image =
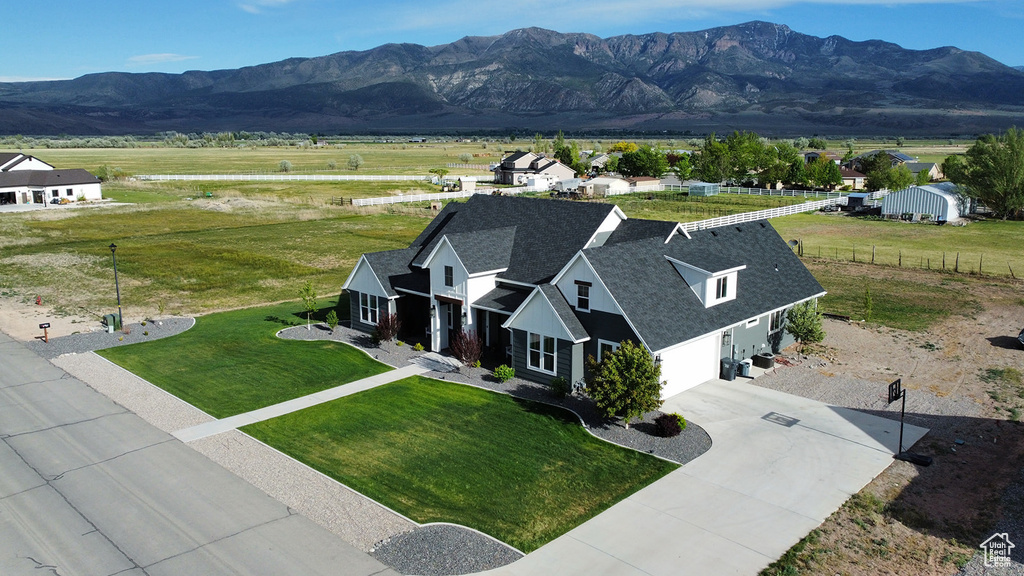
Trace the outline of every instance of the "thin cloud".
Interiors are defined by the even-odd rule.
[[[281,7],[295,1],[296,0],[249,0],[251,1],[238,3],[239,8],[251,14],[259,14],[263,13],[265,9]]]
[[[130,57],[127,62],[129,67],[139,67],[197,59],[197,56],[190,56],[171,53],[159,53],[153,54],[138,55]]]

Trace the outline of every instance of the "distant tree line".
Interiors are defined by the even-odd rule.
[[[962,194],[977,201],[993,211],[996,216],[1005,220],[1024,218],[1024,130],[1013,127],[1001,135],[986,135],[978,138],[963,156],[957,155],[949,156],[942,165],[945,175],[958,186]]]

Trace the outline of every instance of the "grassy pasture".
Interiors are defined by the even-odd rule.
[[[590,437],[571,413],[554,407],[449,382],[413,377],[268,421],[247,426],[242,430],[418,522],[454,522],[475,528],[528,553],[592,517],[679,466]]]
[[[141,203],[181,201],[189,198],[202,200],[208,192],[217,197],[241,197],[272,202],[283,202],[291,204],[324,205],[330,204],[332,198],[341,197],[346,199],[390,196],[400,194],[419,194],[440,192],[440,187],[425,181],[392,181],[388,182],[370,181],[342,182],[242,182],[216,181],[132,182],[109,182],[103,186],[103,196],[120,202]]]
[[[448,163],[461,163],[459,156],[464,153],[486,155],[475,157],[471,164],[488,164],[499,160],[502,146],[490,143],[485,150],[482,143],[379,143],[367,143],[359,142],[320,148],[276,147],[233,148],[176,148],[162,147],[111,149],[41,149],[24,151],[60,168],[78,167],[93,170],[102,165],[121,168],[131,174],[202,174],[279,173],[279,165],[282,160],[290,161],[293,173],[352,174],[403,174],[424,175],[432,168],[443,167]],[[357,170],[348,169],[349,156],[359,153],[365,164]],[[332,170],[327,167],[332,160],[337,167]]]

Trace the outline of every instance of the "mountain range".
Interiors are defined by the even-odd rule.
[[[137,134],[173,130],[184,132],[247,130],[334,133],[403,133],[553,130],[698,133],[753,129],[765,134],[904,135],[950,136],[1003,130],[1011,125],[1024,125],[1024,71],[1006,66],[980,53],[946,47],[917,51],[880,41],[857,42],[836,36],[821,38],[795,32],[786,26],[761,21],[695,32],[624,35],[604,39],[584,33],[565,34],[537,28],[517,29],[499,36],[467,37],[446,45],[387,44],[365,51],[348,51],[320,57],[291,59],[233,70],[191,71],[180,74],[108,72],[59,81],[0,83],[0,134]]]

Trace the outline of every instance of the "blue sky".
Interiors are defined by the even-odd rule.
[[[0,81],[71,78],[94,72],[179,72],[243,67],[295,57],[320,56],[346,50],[362,50],[390,42],[407,42],[428,45],[444,44],[469,35],[497,35],[516,28],[538,26],[564,32],[588,32],[603,37],[625,34],[692,31],[760,19],[789,26],[797,32],[823,37],[837,34],[853,40],[881,39],[915,50],[950,45],[983,53],[1011,66],[1024,66],[1024,2],[1017,0],[522,0],[516,2],[483,0],[442,0],[435,2],[388,0],[361,2],[322,0],[195,0],[120,2],[97,0],[44,0],[12,3],[5,8],[0,35],[5,38]]]

